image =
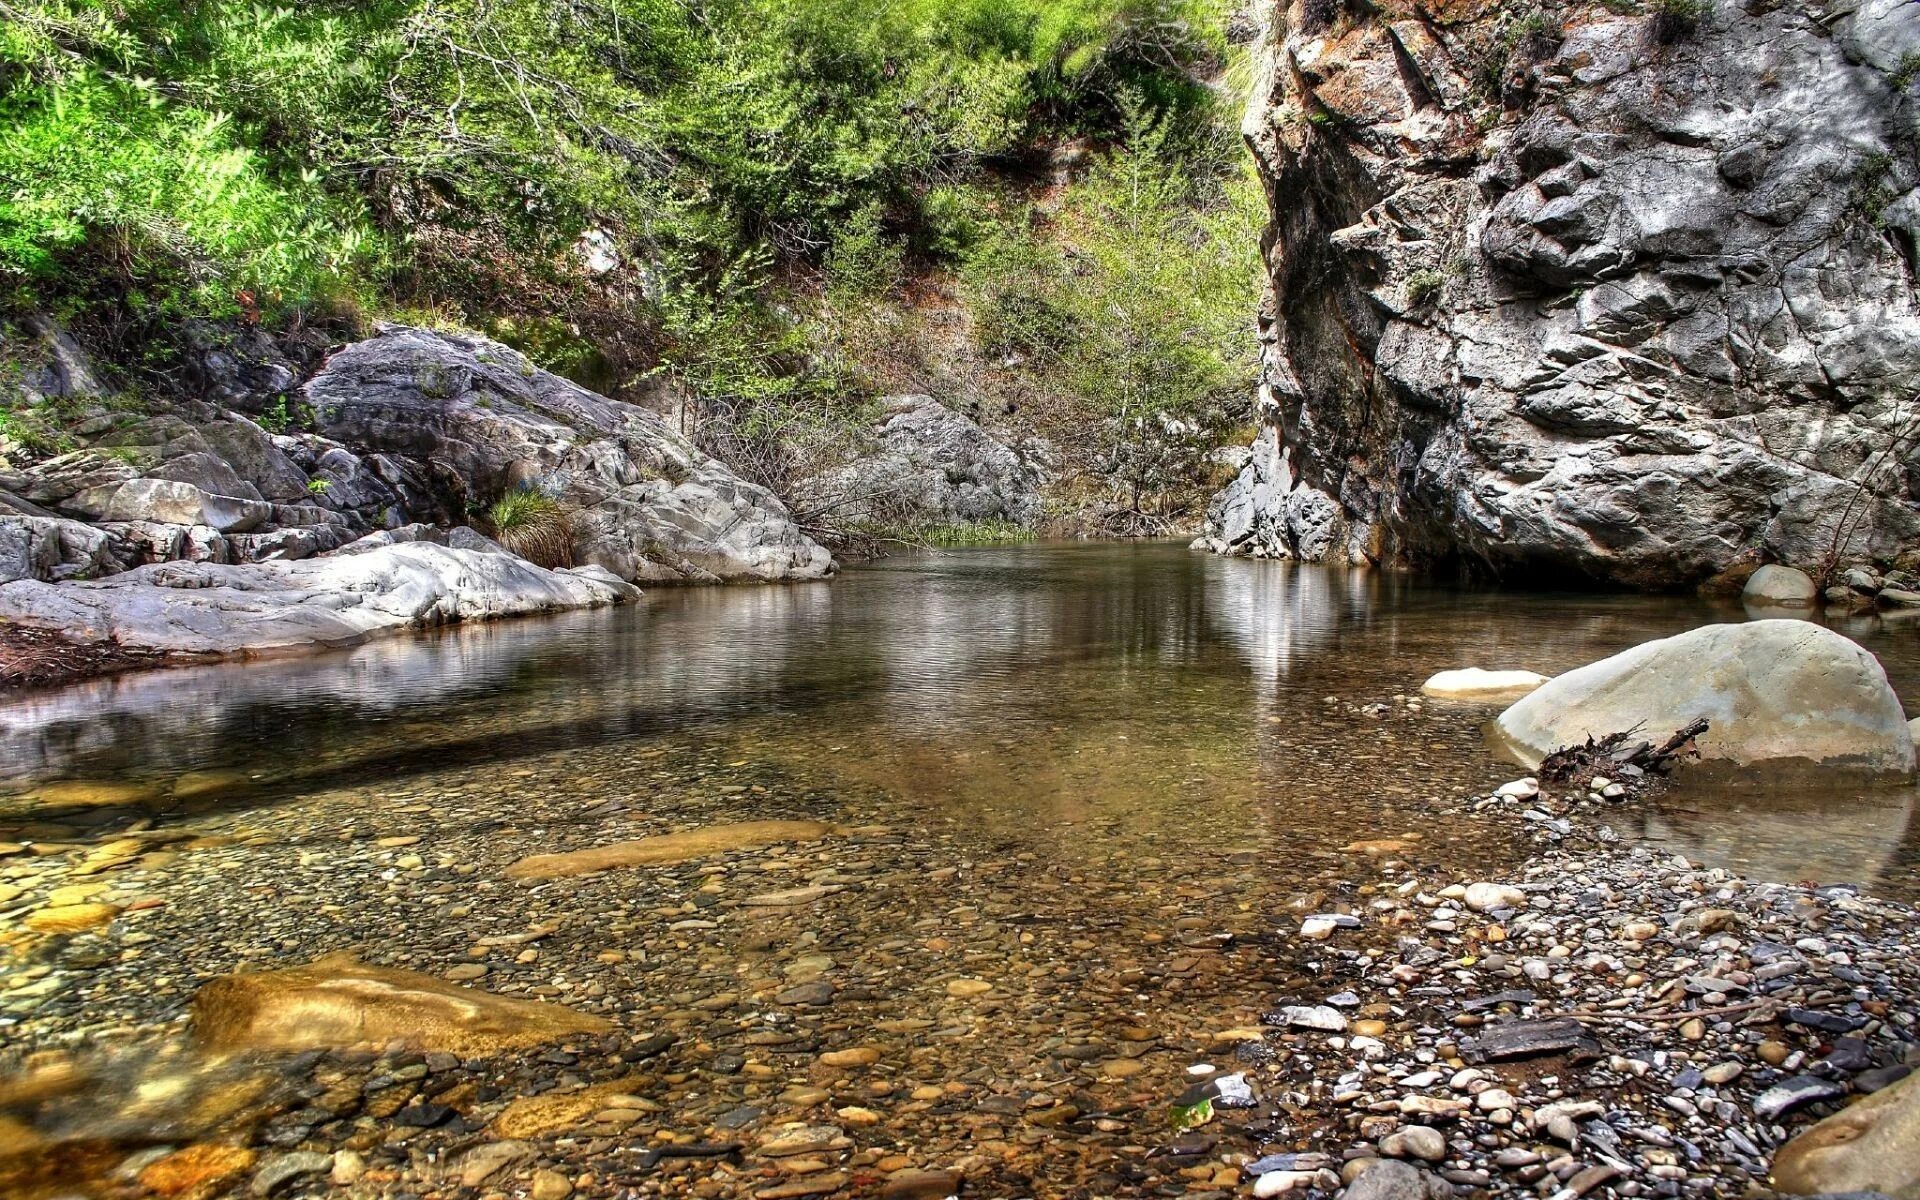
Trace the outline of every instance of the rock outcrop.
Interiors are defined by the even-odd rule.
[[[1468,0],[1434,9],[1299,0],[1273,6],[1246,129],[1270,192],[1263,404],[1270,425],[1240,477],[1215,503],[1205,546],[1220,551],[1351,563],[1473,562],[1495,573],[1556,573],[1647,587],[1689,585],[1740,561],[1771,558],[1806,567],[1895,556],[1919,543],[1920,319],[1912,284],[1920,219],[1911,65],[1920,57],[1920,7],[1897,0],[1765,5],[1709,0],[1702,13]]]
[[[514,487],[540,488],[572,513],[573,559],[640,582],[818,579],[834,569],[830,555],[801,531],[779,500],[697,449],[650,411],[608,399],[535,367],[511,348],[480,338],[391,326],[314,364],[307,382],[245,333],[200,354],[201,395],[129,404],[105,393],[73,340],[41,324],[16,396],[26,413],[57,401],[78,444],[67,454],[0,464],[0,581],[99,578],[146,564],[182,561],[217,564],[300,560],[342,549],[370,533],[423,524],[456,528]]]
[[[1915,747],[1902,706],[1875,657],[1845,637],[1804,620],[1777,619],[1703,627],[1651,642],[1556,677],[1504,711],[1495,724],[1496,738],[1524,764],[1533,768],[1554,749],[1637,728],[1658,739],[1704,716],[1711,724],[1698,741],[1702,767],[1723,774],[1763,773],[1770,778],[1806,771],[1890,781],[1910,780],[1915,770]]]
[[[772,492],[743,480],[669,428],[656,413],[603,397],[534,366],[517,351],[482,338],[395,327],[333,355],[302,391],[319,436],[408,465],[396,484],[411,520],[459,523],[470,508],[490,502],[515,487],[536,487],[577,510],[576,558],[640,582],[768,581],[821,578],[834,568],[829,553],[804,534]]]
[[[512,555],[414,542],[384,546],[366,553],[242,566],[184,562],[153,564],[97,580],[51,583],[27,578],[0,586],[0,620],[57,629],[87,641],[114,642],[124,648],[192,656],[262,655],[351,646],[383,634],[452,623],[605,606],[636,599],[639,590],[597,566],[549,571]]]
[[[888,417],[875,432],[872,446],[855,449],[845,463],[801,483],[798,502],[838,524],[921,525],[961,525],[992,521],[1031,526],[1041,514],[1040,488],[1048,473],[1046,448],[1035,443],[1005,444],[970,417],[924,395],[905,395],[883,401]]]

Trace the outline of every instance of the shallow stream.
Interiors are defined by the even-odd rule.
[[[314,658],[135,675],[8,699],[0,715],[0,922],[74,885],[122,911],[112,928],[69,938],[0,935],[0,1038],[19,1048],[140,1047],[177,1034],[199,985],[235,969],[293,965],[335,951],[607,1016],[627,1039],[670,1033],[675,1048],[635,1087],[655,1106],[644,1127],[581,1132],[582,1162],[600,1163],[621,1137],[699,1139],[832,1106],[871,1113],[883,1169],[991,1156],[1009,1194],[1102,1190],[1132,1109],[1181,1090],[1184,1066],[1235,1036],[1312,973],[1276,934],[1292,913],[1333,910],[1401,880],[1492,876],[1526,851],[1500,821],[1435,817],[1438,799],[1485,789],[1519,772],[1493,759],[1478,730],[1493,709],[1419,699],[1427,674],[1467,664],[1560,672],[1647,639],[1744,613],[1689,599],[1468,590],[1371,572],[1211,558],[1174,547],[1094,544],[917,553],[859,568],[826,585],[652,592],[639,608],[446,631]],[[1801,789],[1773,794],[1687,791],[1619,814],[1618,832],[1765,878],[1858,882],[1889,896],[1920,894],[1920,829],[1913,788],[1827,795]],[[821,821],[833,836],[556,880],[508,876],[516,859],[732,821]],[[488,1118],[484,1087],[472,1115],[419,1131],[281,1115],[277,1145],[468,1145]],[[1920,628],[1869,620],[1842,629],[1880,655],[1901,695],[1920,703]],[[1073,1095],[1112,1114],[1069,1144],[1014,1118],[1039,1095]],[[497,1080],[500,1097],[597,1078],[583,1065],[532,1057]],[[133,833],[139,856],[85,876],[71,848],[122,843]],[[851,1045],[878,1059],[851,1076],[817,1057]]]

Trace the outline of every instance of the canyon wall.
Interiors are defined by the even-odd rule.
[[[1213,501],[1204,545],[1218,552],[1338,562],[1470,566],[1506,578],[1576,577],[1648,588],[1683,587],[1740,564],[1775,559],[1810,567],[1897,556],[1920,545],[1920,313],[1914,297],[1915,243],[1920,231],[1920,3],[1868,0],[1855,7],[1704,0],[1556,7],[1474,1],[1339,7],[1341,0],[1301,0],[1271,9],[1245,130],[1269,192],[1261,435],[1240,477]]]

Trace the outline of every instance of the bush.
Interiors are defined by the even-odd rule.
[[[1252,325],[1260,262],[1257,233],[1266,211],[1257,183],[1239,160],[1195,172],[1192,160],[1172,151],[1166,124],[1136,108],[1126,142],[1069,190],[1060,209],[1046,221],[1006,227],[984,240],[963,269],[964,290],[982,350],[1072,401],[1073,436],[1056,438],[1080,456],[1072,465],[1107,481],[1117,501],[1136,511],[1147,503],[1160,505],[1205,474],[1205,460],[1250,403],[1255,379],[1257,342]]]
[[[1655,41],[1663,45],[1672,44],[1692,36],[1711,11],[1711,0],[1652,0],[1652,13],[1651,28]]]
[[[550,569],[574,565],[574,520],[572,512],[559,501],[533,487],[521,487],[508,492],[490,506],[485,513],[486,532],[505,549],[540,566]]]

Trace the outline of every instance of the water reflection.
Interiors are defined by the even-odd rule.
[[[26,801],[39,780],[129,778],[151,781],[160,796],[185,772],[238,772],[256,780],[234,803],[280,803],[327,788],[386,783],[462,765],[479,770],[562,751],[610,747],[703,729],[807,762],[822,786],[879,787],[932,815],[1017,830],[1036,823],[1151,822],[1153,835],[1215,849],[1285,837],[1303,822],[1337,822],[1360,838],[1407,816],[1388,801],[1485,783],[1500,773],[1477,741],[1481,709],[1430,704],[1423,723],[1380,723],[1352,709],[1413,691],[1429,672],[1465,664],[1556,672],[1707,621],[1745,619],[1741,610],[1688,599],[1474,591],[1373,572],[1211,558],[1168,546],[1075,545],[931,553],[860,567],[833,584],[656,592],[638,609],[464,628],[317,657],[131,676],[12,698],[0,709],[0,789],[19,794],[0,826],[61,817]],[[1633,834],[1764,875],[1858,879],[1911,895],[1920,840],[1911,788],[1871,793],[1685,794],[1631,819]],[[1842,629],[1880,655],[1901,693],[1920,696],[1920,626],[1866,617]]]

